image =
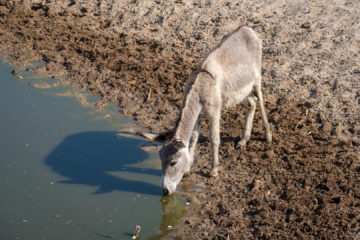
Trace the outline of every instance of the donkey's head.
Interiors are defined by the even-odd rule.
[[[136,134],[146,139],[151,142],[158,142],[166,144],[160,149],[159,153],[162,164],[162,190],[165,195],[171,194],[176,191],[176,187],[181,180],[185,172],[191,171],[190,170],[191,165],[189,149],[182,141],[178,140],[168,140],[173,138],[173,133],[174,132],[170,131],[159,134],[155,134],[138,132]]]
[[[162,162],[162,190],[165,195],[171,194],[171,193],[175,192],[177,184],[180,182],[185,172],[190,171],[190,157],[188,149],[183,142],[177,140],[173,140],[162,147],[159,152],[160,158]]]

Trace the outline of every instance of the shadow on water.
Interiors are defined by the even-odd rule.
[[[120,191],[156,195],[161,195],[160,187],[155,185],[138,180],[128,180],[108,173],[113,171],[143,174],[149,174],[161,177],[161,171],[154,169],[143,169],[135,167],[129,167],[128,165],[143,161],[148,158],[148,154],[138,147],[142,141],[136,139],[117,136],[117,132],[107,131],[109,132],[94,132],[84,132],[71,135],[65,138],[45,159],[45,164],[51,168],[55,172],[69,179],[61,182],[67,184],[84,184],[90,186],[99,186],[98,190],[93,194],[101,194],[111,192],[116,190]]]

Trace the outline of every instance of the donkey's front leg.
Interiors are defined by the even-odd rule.
[[[211,127],[210,131],[212,148],[212,168],[210,174],[210,176],[214,177],[218,175],[218,169],[219,163],[218,154],[220,142],[220,119],[221,109],[219,108],[217,109],[213,109],[209,115],[210,115]]]
[[[189,148],[190,162],[190,167],[192,166],[194,159],[194,154],[196,146],[198,140],[199,132],[199,118],[196,122],[192,135],[191,139],[190,140]]]

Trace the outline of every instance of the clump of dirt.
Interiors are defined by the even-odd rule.
[[[12,58],[13,63],[25,66],[34,61],[42,61],[44,66],[27,69],[38,74],[51,76],[75,88],[84,89],[106,101],[117,102],[121,112],[134,118],[140,127],[156,133],[174,127],[182,101],[184,86],[197,62],[228,33],[240,25],[252,26],[263,40],[263,91],[268,117],[272,127],[274,141],[270,144],[265,143],[261,126],[256,116],[252,137],[243,153],[234,147],[242,134],[244,109],[240,107],[223,111],[220,156],[223,169],[217,179],[207,177],[210,167],[210,145],[207,138],[208,120],[204,116],[201,123],[202,140],[199,144],[192,172],[185,180],[196,184],[203,183],[205,191],[197,193],[198,200],[190,204],[188,215],[172,234],[196,239],[285,238],[353,239],[360,238],[360,162],[359,158],[360,140],[360,70],[359,61],[360,29],[359,2],[342,0],[330,3],[319,1],[298,1],[292,4],[285,1],[266,2],[258,0],[239,3],[222,1],[143,1],[139,0],[115,1],[36,1],[0,0],[0,56]]]

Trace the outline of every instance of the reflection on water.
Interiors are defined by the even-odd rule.
[[[173,196],[162,198],[160,188],[160,164],[156,150],[146,152],[140,148],[144,141],[133,137],[120,136],[118,133],[131,124],[130,120],[118,115],[113,105],[104,106],[101,111],[91,107],[83,107],[79,101],[94,106],[97,100],[82,93],[77,93],[72,97],[71,90],[59,85],[52,79],[37,79],[20,70],[21,77],[11,75],[12,67],[0,61],[0,192],[0,239],[100,239],[110,237],[117,239],[128,239],[137,224],[141,226],[141,239],[162,239],[169,230],[168,225],[174,226],[178,218],[185,214],[185,208],[182,200]],[[45,85],[50,87],[37,88]]]
[[[181,219],[186,214],[186,210],[184,206],[184,202],[174,195],[169,195],[171,196],[163,196],[161,202],[162,200],[162,217],[160,225],[160,233],[155,235],[149,239],[153,240],[160,239],[165,239],[165,236],[171,231],[173,227],[177,225],[180,218]]]

